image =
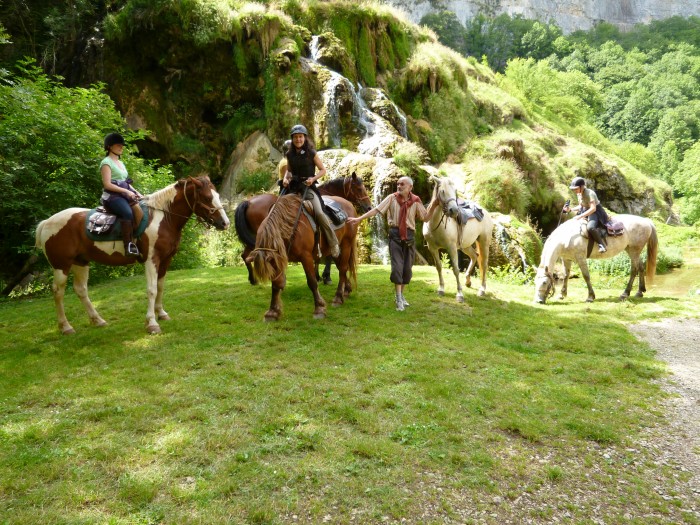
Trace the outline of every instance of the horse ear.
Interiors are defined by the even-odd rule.
[[[431,182],[435,184],[437,184],[439,183],[439,179],[434,175],[430,175],[429,178],[429,182]]]
[[[353,179],[357,179],[357,175],[355,171],[353,171],[351,177]]]

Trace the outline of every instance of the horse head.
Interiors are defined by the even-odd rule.
[[[182,189],[184,197],[190,209],[196,216],[198,220],[208,226],[213,226],[217,229],[221,230],[225,230],[229,227],[230,222],[221,204],[218,192],[208,176],[201,176],[199,177],[191,177],[178,181],[177,185]]]
[[[435,183],[433,198],[437,198],[442,208],[443,213],[450,218],[457,218],[459,215],[459,208],[457,204],[457,195],[454,183],[449,177],[432,177],[429,179]]]
[[[372,204],[363,182],[362,178],[357,176],[356,172],[353,172],[351,176],[344,179],[344,194],[346,199],[360,207],[363,213],[372,209]]]
[[[547,266],[537,268],[537,273],[535,277],[535,293],[534,302],[541,304],[545,304],[546,300],[554,295],[555,291],[554,282],[554,276]]]

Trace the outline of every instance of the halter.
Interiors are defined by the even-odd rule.
[[[360,199],[356,198],[352,186],[352,177],[345,177],[343,181],[343,197],[347,200],[352,202],[352,201],[356,200],[360,202],[366,198],[369,203],[371,207],[371,201],[368,197],[364,197]]]
[[[208,229],[215,225],[213,219],[204,219],[195,213],[195,208],[198,204],[208,211],[210,218],[215,212],[224,210],[222,206],[214,207],[208,207],[198,201],[199,192],[195,187],[195,194],[194,203],[190,203],[186,193],[187,187],[187,183],[191,181],[193,177],[190,177],[184,181],[183,194],[186,202],[189,208],[192,213],[188,216],[176,213],[169,210],[161,209],[149,206],[150,209],[183,218],[189,220],[194,215],[199,223],[204,225]]]

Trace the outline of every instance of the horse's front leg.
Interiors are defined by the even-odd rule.
[[[281,292],[285,288],[286,282],[286,275],[283,271],[278,277],[271,282],[271,300],[269,309],[265,314],[263,319],[267,322],[279,320],[282,314]]]
[[[157,292],[155,302],[155,312],[159,320],[171,320],[171,319],[167,312],[164,310],[163,303],[164,285],[165,275],[163,275],[158,278],[157,285]]]
[[[462,252],[469,257],[470,261],[466,272],[465,281],[465,285],[467,288],[471,288],[471,275],[473,271],[476,264],[477,255],[475,250],[471,246],[462,248]]]
[[[148,304],[145,324],[147,332],[150,334],[157,334],[161,333],[161,329],[156,319],[155,310],[156,299],[158,295],[158,273],[155,263],[150,259],[145,262],[145,269],[147,285],[147,296]]]
[[[84,266],[73,265],[72,269],[74,276],[74,281],[73,286],[77,296],[79,297],[87,312],[91,322],[94,326],[101,327],[105,326],[107,323],[98,313],[91,302],[88,295],[88,285],[89,267],[88,265]]]
[[[302,265],[306,274],[307,284],[313,294],[315,306],[313,316],[316,319],[321,319],[326,317],[326,304],[318,290],[318,281],[316,280],[314,264],[310,254],[302,260]]]
[[[456,300],[461,303],[464,302],[464,298],[461,284],[460,280],[460,276],[458,252],[456,245],[454,245],[449,247],[448,251],[451,267],[452,265],[452,270],[455,277],[457,287]]]
[[[347,297],[349,293],[349,282],[347,274],[349,267],[349,259],[351,256],[351,252],[350,248],[344,246],[339,259],[336,265],[337,265],[339,273],[339,280],[335,295],[332,304],[334,307],[341,306],[344,302],[345,297]]]
[[[64,298],[66,285],[68,277],[68,273],[64,273],[64,271],[59,269],[54,269],[54,278],[52,288],[57,315],[57,318],[59,329],[63,335],[75,334],[75,331],[66,318],[64,306]]]
[[[564,271],[564,275],[563,284],[560,293],[559,299],[562,300],[567,297],[568,289],[568,282],[570,275],[571,264],[572,262],[571,260],[567,260],[563,260]]]
[[[585,302],[593,302],[595,299],[595,294],[591,283],[589,270],[586,259],[585,255],[576,260],[580,268],[588,289],[588,296]]]
[[[435,262],[435,266],[438,274],[439,282],[439,286],[437,292],[439,296],[444,296],[444,282],[442,274],[442,266],[438,247],[432,247],[428,242],[428,248]]]

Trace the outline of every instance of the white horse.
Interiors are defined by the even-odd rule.
[[[567,286],[572,260],[577,262],[588,288],[587,302],[593,302],[595,296],[590,280],[587,259],[605,259],[613,257],[625,250],[631,261],[631,274],[627,285],[620,299],[624,300],[630,295],[634,279],[639,275],[639,287],[636,297],[642,297],[646,290],[644,264],[641,258],[641,252],[646,244],[647,248],[646,279],[651,282],[656,271],[658,244],[656,228],[651,220],[633,215],[616,215],[615,219],[623,223],[624,231],[621,236],[607,236],[607,251],[600,254],[596,248],[587,256],[589,240],[582,233],[585,229],[585,223],[572,219],[555,229],[544,244],[541,260],[535,279],[535,302],[544,304],[547,298],[554,295],[554,279],[552,271],[557,260],[562,257],[565,271],[563,284],[559,298],[564,299],[567,294]]]
[[[444,295],[444,284],[439,249],[445,249],[448,253],[457,286],[456,298],[459,303],[464,301],[459,275],[458,250],[466,254],[470,259],[470,263],[466,273],[466,286],[471,287],[471,273],[478,257],[481,276],[481,284],[478,295],[483,296],[486,290],[486,277],[488,269],[489,251],[493,227],[493,221],[488,211],[484,210],[484,218],[480,221],[475,218],[468,219],[465,224],[460,224],[460,214],[454,182],[446,177],[433,177],[429,180],[434,183],[433,200],[438,199],[441,205],[434,213],[430,221],[423,224],[423,235],[434,260],[439,278],[438,295]],[[471,246],[476,243],[477,251]]]

